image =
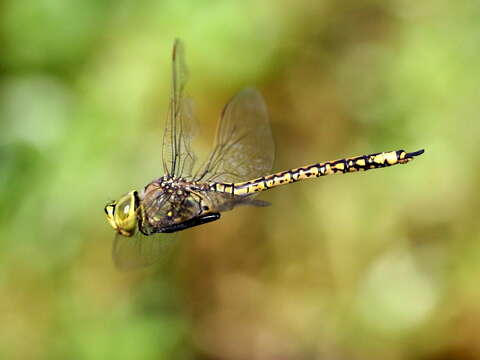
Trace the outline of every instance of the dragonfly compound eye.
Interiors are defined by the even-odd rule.
[[[117,226],[115,222],[115,211],[116,203],[115,201],[111,201],[113,202],[107,204],[104,209],[106,214],[107,219],[110,225],[116,230],[117,228]]]
[[[113,219],[115,224],[114,228],[118,230],[122,235],[127,236],[131,236],[134,234],[136,227],[137,223],[136,204],[135,193],[136,192],[132,191],[121,198],[116,205],[113,211]]]

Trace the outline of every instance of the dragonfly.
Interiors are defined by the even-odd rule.
[[[215,221],[221,218],[221,213],[241,205],[264,206],[269,204],[255,197],[259,193],[280,186],[308,179],[335,174],[343,174],[388,167],[409,162],[423,153],[424,149],[412,152],[398,150],[351,157],[317,163],[271,174],[274,158],[274,145],[267,108],[261,94],[253,88],[246,88],[233,97],[223,108],[218,125],[212,151],[205,161],[195,168],[196,157],[191,147],[191,142],[196,129],[191,100],[184,93],[188,75],[185,63],[183,43],[177,38],[173,44],[171,91],[168,114],[163,136],[162,157],[164,175],[152,181],[140,190],[132,190],[114,201],[109,202],[104,208],[108,222],[116,233],[112,253],[115,265],[122,270],[153,264],[165,251],[164,245],[168,234]]]

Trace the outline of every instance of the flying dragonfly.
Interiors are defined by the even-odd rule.
[[[133,190],[105,206],[106,219],[116,232],[113,250],[113,259],[118,268],[126,269],[149,265],[163,255],[166,233],[172,233],[220,219],[221,213],[242,205],[264,206],[269,204],[255,198],[258,193],[272,188],[306,179],[335,174],[343,174],[404,164],[422,154],[424,150],[409,152],[399,150],[345,158],[308,165],[271,174],[274,157],[274,144],[265,103],[260,93],[252,88],[245,89],[232,98],[222,110],[212,151],[206,161],[199,168],[194,167],[196,157],[190,146],[194,131],[194,120],[190,100],[183,95],[188,75],[184,59],[184,47],[178,39],[174,42],[172,57],[172,72],[171,95],[168,116],[163,136],[162,156],[164,175],[152,181],[140,190]]]

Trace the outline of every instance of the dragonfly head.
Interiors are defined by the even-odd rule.
[[[113,201],[107,204],[104,209],[109,223],[116,231],[122,235],[129,237],[134,234],[137,226],[137,209],[139,204],[137,191],[132,191],[122,196],[118,201]]]

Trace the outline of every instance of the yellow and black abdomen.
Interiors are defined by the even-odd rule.
[[[212,183],[210,188],[214,191],[230,193],[236,195],[244,195],[262,191],[278,186],[306,179],[340,173],[342,174],[392,166],[398,164],[402,164],[411,161],[414,157],[422,154],[424,150],[408,153],[403,150],[396,150],[398,151],[385,152],[342,159],[310,165],[273,174],[263,177],[240,183]]]

